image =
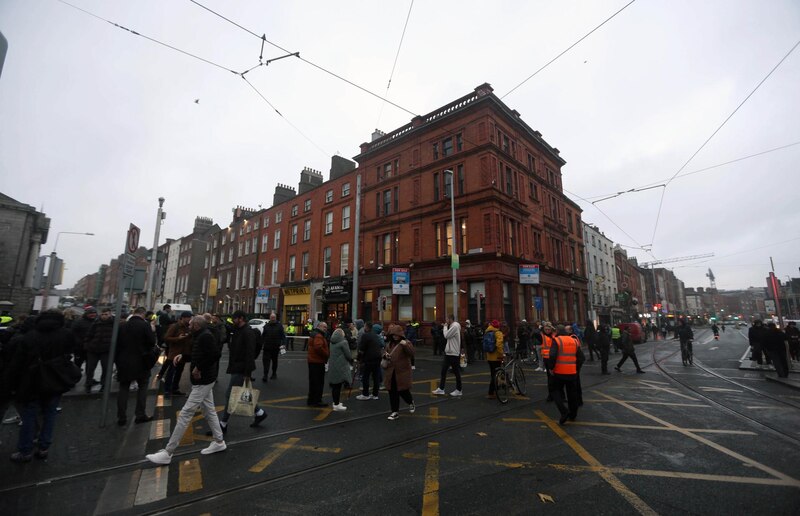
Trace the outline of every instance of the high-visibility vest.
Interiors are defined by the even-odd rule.
[[[617,327],[612,327],[611,331],[612,337],[612,339],[618,339],[621,337],[621,333],[619,328]]]
[[[553,373],[565,375],[573,375],[577,374],[577,344],[576,339],[568,337],[559,336],[555,338],[558,348],[558,353]]]
[[[550,349],[554,342],[554,338],[543,333],[542,336],[542,346],[541,351],[543,359],[550,359]]]

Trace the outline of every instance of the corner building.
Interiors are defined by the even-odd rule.
[[[214,238],[210,277],[217,278],[218,291],[209,293],[216,307],[222,310],[240,308],[259,314],[275,308],[282,322],[312,318],[334,322],[353,314],[366,320],[432,323],[453,311],[451,249],[454,240],[460,263],[457,270],[458,318],[479,322],[498,318],[514,328],[519,320],[575,321],[586,317],[587,289],[580,208],[562,194],[561,168],[565,163],[557,151],[493,94],[487,83],[467,95],[387,134],[376,132],[353,162],[334,155],[328,181],[317,170],[303,169],[297,189],[277,184],[271,207],[257,211],[246,210]],[[408,270],[409,295],[392,295],[393,268]],[[520,284],[520,264],[540,265],[539,285]],[[454,182],[455,236],[451,224],[450,179]],[[355,288],[358,307],[351,306]],[[358,243],[355,229],[360,218]],[[356,201],[360,190],[360,211]]]

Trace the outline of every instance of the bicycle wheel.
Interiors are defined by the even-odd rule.
[[[526,393],[526,382],[524,373],[522,367],[517,367],[515,364],[513,376],[514,385],[518,394],[524,396]]]
[[[502,404],[507,404],[509,397],[509,388],[507,375],[505,369],[500,368],[496,371],[495,375],[496,397],[498,401]]]

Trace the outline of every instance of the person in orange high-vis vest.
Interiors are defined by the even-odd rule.
[[[549,351],[549,357],[546,361],[549,370],[552,374],[552,387],[551,394],[561,415],[558,423],[563,426],[568,419],[574,421],[577,416],[578,406],[577,383],[579,364],[582,364],[585,358],[581,349],[576,340],[569,336],[564,328],[559,326],[559,333]],[[564,393],[566,389],[567,404],[565,406]]]
[[[553,401],[552,393],[553,387],[552,378],[553,378],[551,369],[548,366],[551,349],[555,344],[555,336],[556,338],[555,327],[550,322],[544,321],[542,327],[542,345],[541,347],[542,363],[547,374],[547,383],[548,395],[546,401]]]

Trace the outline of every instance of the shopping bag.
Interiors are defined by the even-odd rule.
[[[229,414],[249,417],[253,417],[255,413],[260,393],[259,389],[253,389],[250,378],[246,376],[244,382],[244,386],[233,386],[230,397],[228,401]]]
[[[460,354],[460,359],[459,364],[461,368],[466,368],[467,366],[467,361],[465,352]]]

